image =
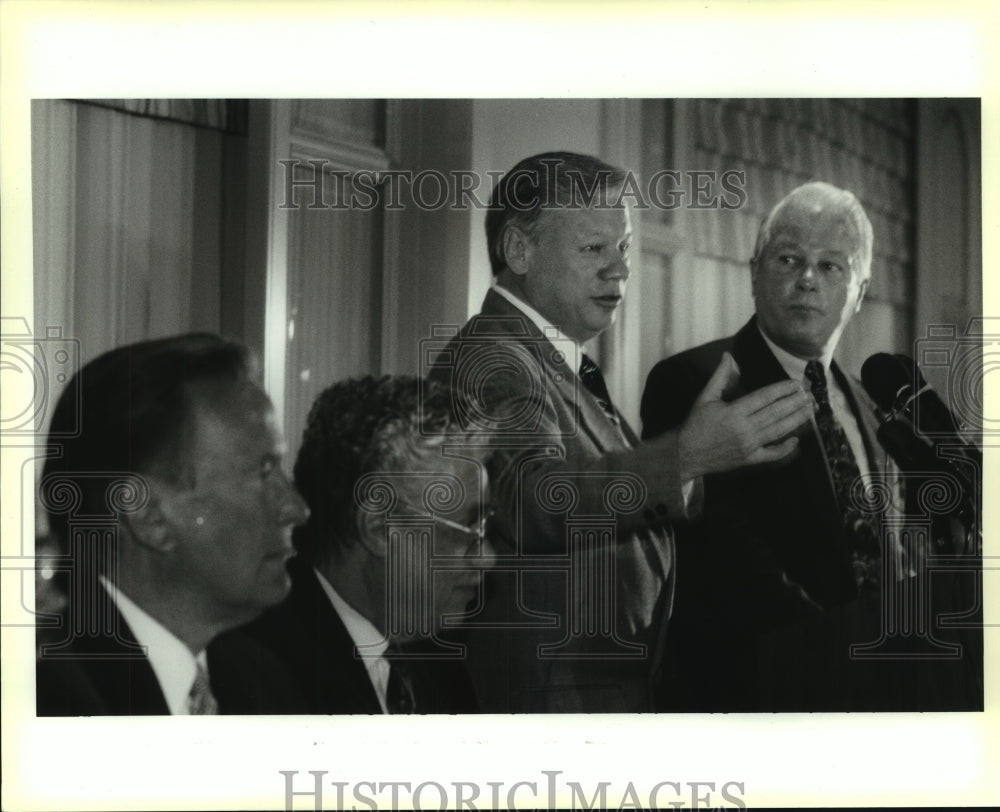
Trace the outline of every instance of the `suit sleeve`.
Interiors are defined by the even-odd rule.
[[[578,515],[604,515],[615,513],[618,540],[686,517],[679,472],[676,432],[669,432],[652,443],[641,444],[638,448],[599,454],[581,438],[584,430],[577,405],[564,403],[544,382],[521,374],[522,366],[512,364],[495,368],[474,394],[479,413],[489,413],[492,423],[487,429],[496,450],[493,489],[501,520],[517,521],[521,526],[508,528],[507,538],[518,539],[525,552],[559,551],[563,541],[565,516],[569,509]],[[529,352],[516,344],[502,348],[504,352]],[[531,365],[534,359],[524,358],[524,364]]]

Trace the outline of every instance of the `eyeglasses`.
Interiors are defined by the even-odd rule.
[[[432,516],[433,520],[441,525],[473,537],[480,542],[486,540],[489,523],[493,518],[495,514],[495,509],[491,508],[484,512],[478,521],[468,525],[463,525],[446,518],[436,515]]]
[[[436,514],[431,514],[430,518],[435,522],[442,526],[473,537],[480,542],[486,540],[489,523],[493,518],[496,512],[494,508],[489,508],[483,514],[479,520],[469,525],[464,525]]]

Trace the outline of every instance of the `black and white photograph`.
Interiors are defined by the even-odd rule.
[[[596,82],[586,70],[568,93],[501,68],[525,56],[500,18],[490,91],[472,92],[434,58],[407,81],[406,59],[383,58],[373,77],[324,81],[281,63],[278,82],[231,77],[253,52],[230,44],[216,79],[166,78],[151,16],[124,55],[151,41],[150,78],[109,76],[106,65],[82,84],[50,48],[57,78],[17,79],[4,109],[3,405],[5,777],[9,808],[744,808],[758,806],[979,805],[995,797],[996,586],[988,486],[996,436],[990,394],[1000,322],[985,270],[996,185],[996,88],[985,67],[966,68],[954,86],[895,80],[875,87],[782,76],[768,57],[757,79],[715,69],[713,83],[643,72],[673,63],[663,52]],[[323,19],[298,47],[256,27],[255,38],[284,60],[331,35],[329,57],[350,74],[334,32],[392,29],[399,55],[427,55],[395,19],[359,15]],[[91,29],[85,15],[76,28],[38,27],[55,46]],[[572,27],[600,44],[609,34],[597,18]],[[783,21],[792,36],[820,23]],[[964,43],[959,23],[936,36]]]

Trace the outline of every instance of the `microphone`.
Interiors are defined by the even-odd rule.
[[[862,366],[862,384],[877,406],[876,413],[880,421],[876,436],[880,443],[901,469],[910,473],[941,473],[953,475],[960,484],[967,500],[976,498],[974,484],[965,469],[967,465],[956,464],[956,457],[981,465],[981,451],[961,438],[955,418],[934,391],[927,384],[913,360],[905,356],[879,353],[868,358]],[[965,513],[970,507],[966,500],[960,512]],[[945,452],[945,456],[938,454],[939,446]]]
[[[902,414],[913,426],[922,439],[935,445],[944,444],[961,447],[964,452],[972,451],[981,458],[980,451],[962,436],[958,423],[942,400],[927,383],[915,362],[906,356],[878,353],[868,358],[863,365],[861,374],[864,387],[876,403],[883,416],[895,417]]]

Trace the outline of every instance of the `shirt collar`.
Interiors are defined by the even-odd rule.
[[[788,352],[773,342],[760,326],[759,321],[757,327],[765,342],[790,379],[800,381],[804,379],[805,371],[808,360],[800,358]],[[817,359],[822,365],[826,376],[829,381],[829,372],[832,361],[832,352],[828,352]]]
[[[492,289],[525,314],[546,337],[554,337],[561,340],[570,340],[580,347],[579,342],[565,335],[561,330],[546,319],[534,308],[510,290],[498,284],[494,284]]]
[[[199,665],[207,671],[207,658],[204,650],[194,655],[188,647],[164,626],[135,603],[115,584],[101,575],[99,580],[134,635],[137,642],[145,648],[147,658],[154,672],[171,714],[188,715],[188,699]]]
[[[580,364],[584,352],[583,345],[565,334],[556,326],[543,317],[538,311],[510,290],[494,282],[492,289],[525,315],[539,330],[548,339],[560,342],[560,348],[566,345],[561,342],[571,342],[576,352],[575,358],[566,360],[567,365],[575,372],[579,372]]]
[[[346,628],[359,652],[367,659],[371,657],[381,657],[386,651],[388,647],[388,641],[385,635],[381,632],[366,618],[349,605],[336,591],[325,577],[318,570],[314,570],[320,584]]]
[[[387,692],[389,677],[389,663],[384,657],[389,645],[387,638],[366,618],[349,605],[336,591],[322,573],[314,568],[317,579],[348,632],[356,648],[356,655],[361,658],[383,713],[388,713]]]

